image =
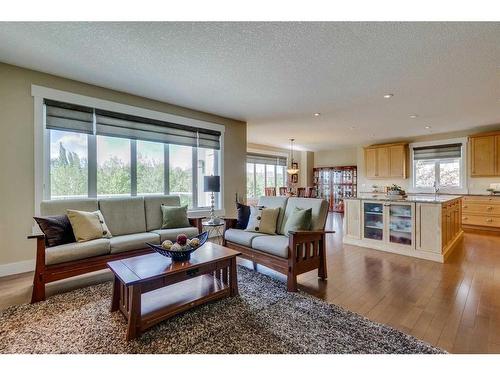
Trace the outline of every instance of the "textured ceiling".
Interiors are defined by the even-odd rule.
[[[208,112],[248,121],[248,142],[287,147],[290,136],[296,138],[298,149],[320,150],[378,141],[465,129],[500,122],[500,23],[217,23],[93,23],[0,23],[0,61],[17,65]],[[384,93],[394,93],[393,99],[383,99]],[[418,114],[417,119],[410,119],[409,114]],[[322,116],[314,117],[314,112],[320,112]]]

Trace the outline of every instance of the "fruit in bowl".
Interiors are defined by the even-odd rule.
[[[197,248],[200,244],[200,242],[199,238],[194,238],[189,241],[189,245],[193,248]]]
[[[186,234],[179,234],[177,237],[176,242],[182,246],[186,245],[188,240]]]
[[[170,240],[165,240],[164,242],[163,240],[162,247],[166,250],[170,250],[172,248],[173,244],[174,243]]]
[[[178,243],[174,243],[170,249],[170,251],[183,251],[184,249],[184,247]]]

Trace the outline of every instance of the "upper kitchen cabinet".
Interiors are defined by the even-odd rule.
[[[390,144],[372,145],[364,149],[365,159],[365,173],[367,178],[377,179],[392,178],[407,178],[408,152],[408,143],[395,143]]]
[[[478,134],[470,136],[471,162],[471,176],[479,177],[500,176],[500,132],[492,132],[488,133]]]

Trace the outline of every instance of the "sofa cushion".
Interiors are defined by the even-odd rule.
[[[37,223],[45,236],[45,243],[47,247],[56,246],[74,242],[76,241],[71,224],[67,216],[68,215],[53,215],[55,216],[35,217],[33,218]]]
[[[323,230],[326,222],[328,211],[328,203],[325,199],[303,198],[292,197],[288,199],[282,224],[279,233],[281,234],[285,234],[284,230],[288,218],[292,215],[296,208],[305,209],[312,208],[311,230]]]
[[[183,206],[170,206],[162,205],[161,209],[163,217],[163,221],[161,229],[167,229],[184,228],[190,225],[187,214],[188,207],[187,205]]]
[[[283,224],[283,219],[285,210],[287,203],[288,197],[284,196],[261,196],[258,202],[258,206],[263,206],[269,208],[275,208],[279,207],[280,209],[277,222],[277,229],[281,229]],[[280,232],[277,230],[278,233],[282,233]]]
[[[68,209],[91,212],[98,210],[98,204],[97,199],[89,198],[84,198],[80,199],[62,199],[58,200],[42,201],[40,205],[40,213],[42,216],[65,215]]]
[[[243,230],[237,229],[227,229],[224,235],[225,239],[231,242],[233,242],[246,247],[251,247],[253,239],[260,236],[266,236],[262,233],[248,232]]]
[[[284,235],[289,236],[289,232],[301,230],[310,230],[311,226],[312,216],[312,208],[307,209],[303,209],[296,207],[292,213],[288,217],[285,223],[284,228]]]
[[[73,210],[68,210],[67,213],[75,237],[77,242],[83,242],[100,238],[111,238],[112,236],[104,220],[102,213],[98,210],[94,212],[90,212]]]
[[[161,208],[162,204],[169,206],[180,206],[180,197],[172,195],[154,195],[152,196],[145,196],[144,199],[145,209],[146,223],[146,227],[147,231],[151,231],[156,230],[161,228],[163,219]]]
[[[141,249],[148,248],[145,242],[156,244],[160,244],[160,235],[156,233],[150,232],[143,233],[138,233],[118,236],[110,239],[111,250],[111,254],[114,254],[128,251]]]
[[[101,238],[85,242],[77,242],[46,248],[46,265],[51,265],[65,262],[78,260],[102,255],[106,255],[110,253],[110,240],[105,238]]]
[[[267,235],[253,239],[252,244],[252,248],[269,254],[284,258],[288,258],[288,253],[289,237],[282,235]]]
[[[236,229],[246,229],[247,227],[250,216],[250,206],[242,204],[243,203],[236,202],[237,212],[237,218]]]
[[[267,234],[276,234],[277,228],[277,220],[280,212],[280,208],[269,208],[257,207],[253,206],[250,208],[251,212],[250,217],[245,231],[251,232],[255,232]]]
[[[129,234],[146,232],[146,224],[144,202],[144,197],[127,197],[125,198],[108,198],[99,200],[99,206],[107,225],[113,236],[119,236]]]
[[[185,228],[163,229],[158,229],[151,232],[158,234],[160,237],[161,242],[168,240],[175,241],[178,234],[186,234],[187,237],[190,238],[197,236],[199,233],[198,229],[195,227],[183,227]]]

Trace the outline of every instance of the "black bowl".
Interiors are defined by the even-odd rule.
[[[173,251],[164,249],[161,245],[157,245],[149,243],[146,243],[147,245],[160,254],[164,256],[172,258],[173,261],[184,261],[189,260],[192,252],[193,252],[203,245],[207,241],[208,237],[208,232],[204,232],[193,238],[198,238],[200,242],[199,246],[195,248],[188,246],[185,250],[179,251]]]

